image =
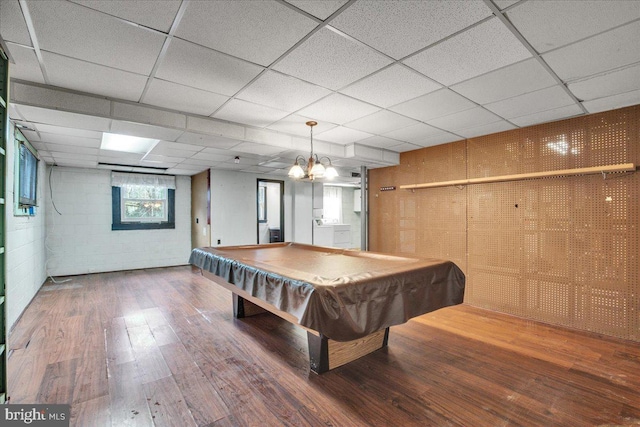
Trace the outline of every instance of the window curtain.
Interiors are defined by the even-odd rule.
[[[342,223],[342,187],[323,186],[323,219],[333,220],[338,223]]]
[[[124,185],[139,185],[160,187],[175,190],[176,181],[174,176],[162,175],[142,174],[118,172],[112,172],[111,177],[111,187],[121,187]]]

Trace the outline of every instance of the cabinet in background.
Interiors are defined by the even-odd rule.
[[[354,209],[353,207],[354,212],[361,212],[361,189],[355,189],[353,195],[354,193],[354,199],[353,204],[354,202]]]
[[[315,226],[314,231],[314,245],[341,248],[348,248],[352,247],[351,242],[351,233],[349,224],[334,224],[332,225],[325,225]]]

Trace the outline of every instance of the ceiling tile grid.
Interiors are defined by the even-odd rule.
[[[409,68],[399,64],[395,64],[391,66],[373,74],[345,88],[340,90],[340,92],[350,96],[381,107],[386,108],[414,98],[420,95],[429,93],[442,88],[442,86]]]
[[[121,1],[75,0],[70,1],[2,0],[0,4],[0,35],[11,56],[12,98],[9,108],[11,119],[30,128],[24,134],[38,143],[45,161],[88,166],[97,162],[120,163],[130,168],[160,165],[169,173],[192,174],[210,167],[280,175],[286,172],[282,164],[309,150],[309,119],[320,122],[314,130],[315,148],[348,167],[390,165],[398,152],[640,103],[640,0],[540,1],[529,0],[399,1],[385,0],[325,1],[291,0],[187,2],[176,0]],[[143,157],[95,149],[103,131],[159,138],[161,142]],[[237,155],[246,160],[236,166],[232,159]],[[82,139],[93,143],[85,148],[79,144]]]
[[[220,53],[205,47],[174,38],[170,43],[164,59],[160,64],[156,73],[156,77],[195,88],[217,93],[223,95],[232,96],[262,72],[263,68],[234,57]]]
[[[313,0],[285,0],[290,4],[324,21],[346,3],[349,0],[325,0],[321,1]]]
[[[316,85],[311,84],[293,77],[273,71],[266,71],[237,95],[238,99],[246,100],[253,103],[287,111],[295,111],[316,101],[332,93],[330,90]]]
[[[51,0],[49,1],[29,1],[28,5],[39,45],[42,50],[126,71],[142,74],[149,74],[159,54],[165,38],[163,35],[128,24],[110,16],[67,1]]]
[[[390,59],[365,46],[328,29],[324,28],[313,35],[280,61],[272,68],[276,70],[324,87],[335,90],[339,89],[374,72],[391,63]]]
[[[104,13],[146,26],[164,32],[168,32],[174,20],[180,6],[182,0],[156,0],[134,1],[115,1],[93,0],[69,0],[80,5],[100,11]]]
[[[518,40],[497,18],[493,18],[405,60],[404,63],[442,84],[448,86],[522,60],[531,56],[530,52]]]
[[[476,0],[454,1],[411,1],[361,0],[353,5],[333,20],[331,25],[370,46],[396,59],[400,59],[440,40],[490,16],[490,10],[482,1]]]
[[[507,11],[506,15],[537,52],[543,53],[640,18],[640,6],[636,0],[573,1],[557,0],[546,0],[544,1],[526,1]]]
[[[273,62],[317,26],[315,21],[273,0],[251,1],[197,1],[189,2],[179,27],[176,32],[176,36],[213,49],[265,66]]]

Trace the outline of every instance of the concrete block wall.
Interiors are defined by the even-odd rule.
[[[5,215],[6,227],[6,245],[5,249],[6,275],[6,318],[8,330],[12,327],[20,315],[46,280],[45,265],[45,183],[45,167],[44,162],[39,162],[38,177],[38,186],[37,190],[39,206],[34,216],[14,216],[14,181],[15,171],[14,158],[15,152],[14,129],[10,128],[10,136],[7,147],[6,211]]]
[[[47,192],[47,219],[46,223],[47,261],[48,275],[59,276],[187,264],[191,248],[191,182],[188,176],[176,176],[176,228],[167,230],[111,230],[112,219],[111,196],[111,171],[101,170],[48,166],[52,168],[50,182],[52,192]]]

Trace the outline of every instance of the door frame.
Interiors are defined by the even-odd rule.
[[[259,207],[258,195],[259,191],[260,183],[276,183],[280,185],[280,233],[284,242],[285,231],[284,208],[284,191],[285,181],[281,180],[277,180],[262,178],[257,178],[256,183],[256,192],[255,196],[256,204],[256,243],[260,245],[260,224],[258,211]]]

